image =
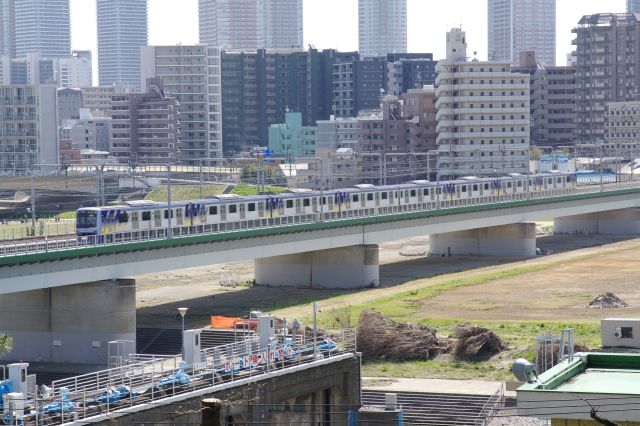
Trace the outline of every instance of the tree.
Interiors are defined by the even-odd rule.
[[[10,352],[12,348],[11,346],[12,344],[12,339],[6,334],[2,335],[0,335],[0,355],[3,354]]]

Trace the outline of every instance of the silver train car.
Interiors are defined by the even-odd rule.
[[[505,201],[523,200],[532,197],[554,196],[572,193],[577,184],[575,174],[558,172],[535,175],[511,174],[503,177],[491,178],[464,177],[457,180],[436,182],[416,181],[398,185],[379,186],[367,185],[357,185],[351,188],[324,191],[290,190],[278,195],[266,195],[243,197],[231,194],[219,195],[210,199],[173,202],[170,213],[168,204],[146,201],[133,201],[120,205],[77,209],[77,236],[105,236],[130,232],[167,230],[171,224],[172,234],[189,234],[195,232],[216,232],[310,222],[318,220],[332,220],[416,211],[420,211]]]

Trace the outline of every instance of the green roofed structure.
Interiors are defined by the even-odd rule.
[[[517,410],[519,416],[528,416],[551,419],[551,426],[588,426],[601,424],[591,417],[593,407],[597,410],[597,416],[620,425],[640,425],[640,353],[578,353],[537,377],[533,376],[531,381],[517,389]]]

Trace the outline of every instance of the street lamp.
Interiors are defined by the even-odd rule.
[[[177,309],[181,317],[182,323],[182,354],[184,358],[184,348],[185,350],[184,343],[185,320],[184,319],[186,314],[188,310],[189,309],[185,307],[181,307]]]

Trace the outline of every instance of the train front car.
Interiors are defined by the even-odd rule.
[[[100,224],[100,210],[97,208],[82,208],[76,211],[76,232],[78,236],[94,236],[99,234]]]

